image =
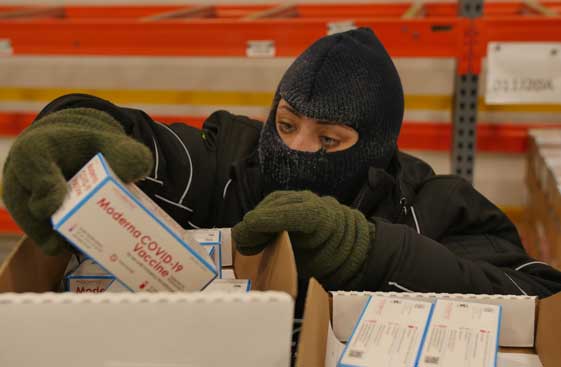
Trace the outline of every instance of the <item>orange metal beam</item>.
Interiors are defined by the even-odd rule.
[[[342,2],[339,4],[301,4],[297,5],[297,10],[300,18],[320,18],[343,19],[366,18],[400,18],[411,6],[411,4],[403,3],[393,3],[388,1],[388,3],[373,4],[365,3],[352,3]],[[423,6],[426,11],[425,17],[456,17],[458,12],[457,9],[457,4],[449,3],[430,3],[424,2]]]
[[[297,9],[293,3],[288,3],[274,7],[254,13],[248,15],[243,18],[245,20],[251,20],[273,18],[277,18],[284,17],[282,18],[294,17],[298,15]]]
[[[40,55],[89,55],[94,54],[111,55],[234,56],[246,56],[246,41],[251,40],[271,40],[275,42],[276,56],[296,56],[314,41],[326,34],[328,20],[296,19],[272,19],[265,21],[248,21],[200,19],[186,21],[144,22],[121,20],[95,21],[97,20],[65,21],[44,20],[31,22],[0,22],[0,34],[5,38],[10,39],[13,46],[14,54]],[[441,18],[435,21],[424,19],[406,20],[356,18],[354,24],[372,28],[377,34],[393,56],[446,57],[457,57],[462,54],[464,31],[467,21],[460,18]]]
[[[48,17],[54,17],[61,18],[65,16],[65,12],[63,7],[37,6],[39,7],[29,7],[13,9],[0,12],[0,20],[11,19],[16,19],[21,20],[21,18]]]
[[[185,6],[169,5],[163,6],[149,5],[138,6],[132,5],[114,5],[110,6],[66,6],[65,9],[68,19],[76,20],[99,19],[103,19],[107,20],[112,19],[133,19],[176,10],[183,8]]]
[[[214,13],[214,10],[212,6],[202,5],[204,6],[197,6],[177,9],[144,17],[138,19],[141,21],[148,22],[164,20],[175,19],[203,18],[213,17]]]

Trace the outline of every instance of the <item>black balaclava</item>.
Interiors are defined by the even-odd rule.
[[[258,150],[263,186],[265,194],[278,190],[310,190],[322,196],[326,195],[333,196],[343,203],[350,204],[367,176],[369,167],[386,169],[397,148],[397,140],[402,122],[404,106],[403,90],[398,73],[389,55],[372,31],[366,27],[324,37],[315,42],[292,63],[279,83],[268,119],[261,133]],[[351,147],[342,151],[328,153],[323,150],[311,153],[293,150],[286,146],[278,134],[275,124],[276,111],[281,98],[301,114],[313,119],[338,122],[351,127],[359,133],[359,140]]]

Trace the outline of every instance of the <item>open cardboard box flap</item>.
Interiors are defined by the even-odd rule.
[[[19,293],[28,292],[47,292],[52,291],[56,288],[63,276],[71,255],[67,253],[57,256],[47,256],[42,251],[30,238],[24,237],[15,247],[0,267],[0,292],[15,292]]]
[[[71,255],[67,253],[57,256],[47,256],[42,251],[30,238],[24,237],[18,244],[0,268],[0,292],[46,292],[55,290],[63,276]],[[234,270],[238,278],[251,280],[253,290],[267,291],[272,290],[280,291],[290,294],[294,300],[297,294],[297,273],[291,244],[287,233],[283,231],[261,254],[254,256],[244,256],[236,252],[234,254]]]
[[[234,269],[237,277],[241,279],[250,279],[252,282],[252,289],[257,290],[273,290],[286,292],[296,299],[297,293],[297,273],[294,255],[288,234],[285,230],[278,236],[274,243],[265,248],[265,250],[259,254],[254,256],[244,256],[235,250],[233,254],[234,260]],[[234,244],[233,248],[236,248]]]
[[[329,295],[315,279],[311,279],[309,285],[305,303],[303,327],[300,336],[296,363],[296,367],[325,367],[327,334],[331,319],[331,299]],[[556,367],[561,365],[561,348],[559,348],[559,340],[561,340],[561,292],[545,299],[539,300],[537,320],[535,349],[529,348],[500,348],[504,352],[514,352],[537,353],[544,367]]]

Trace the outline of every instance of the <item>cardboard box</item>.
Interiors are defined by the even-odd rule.
[[[559,184],[561,180],[561,147],[560,130],[538,130],[531,133],[527,164],[528,209],[531,213],[530,224],[533,230],[533,235],[541,252],[537,258],[557,267],[561,266],[561,193]]]
[[[55,289],[63,276],[70,254],[51,257],[43,254],[39,247],[26,237],[21,241],[0,267],[0,314],[11,316],[0,318],[0,330],[11,338],[3,338],[0,344],[0,366],[7,366],[106,367],[151,365],[172,366],[258,366],[289,367],[293,314],[293,299],[297,292],[296,270],[292,248],[287,234],[283,233],[258,256],[245,257],[234,252],[234,270],[239,278],[251,279],[253,290],[282,292],[253,292],[236,294],[212,293],[105,293],[93,295],[65,293],[32,294],[20,292],[49,292]]]
[[[46,256],[41,250],[30,238],[24,237],[0,266],[0,292],[14,292],[18,293],[29,292],[41,293],[54,291],[63,277],[67,265],[71,257],[70,252],[57,256]],[[243,256],[234,250],[233,257],[234,265],[232,269],[238,279],[251,279],[252,289],[260,291],[274,290],[288,293],[295,299],[297,294],[297,273],[291,244],[287,232],[282,232],[276,240],[261,253],[254,256]]]
[[[332,329],[331,325],[336,323],[338,318],[347,316],[347,322],[353,323],[359,317],[350,310],[345,313],[341,310],[337,311],[334,301],[315,279],[310,279],[306,300],[303,325],[299,341],[296,364],[297,367],[332,367],[333,360],[332,355],[337,353],[341,346],[337,339],[341,340]],[[533,347],[525,348],[512,348],[507,347],[501,348],[501,352],[512,353],[537,353],[544,367],[556,367],[561,365],[561,349],[558,344],[561,339],[561,293],[538,301],[534,304],[536,312],[537,321],[533,323],[531,332],[535,332],[535,343]],[[521,321],[523,330],[527,322],[526,318],[529,312],[526,308],[528,302],[522,302],[521,313],[510,320],[510,325],[507,329],[515,330],[519,328],[517,323]],[[344,298],[358,298],[359,305],[363,302],[357,294],[345,292]],[[501,334],[510,332],[501,325]],[[503,325],[505,322],[506,315],[503,319]],[[360,306],[357,312],[361,312]],[[503,313],[505,308],[503,303]]]
[[[222,262],[222,267],[229,267],[233,266],[233,244],[231,236],[231,228],[220,228],[221,232],[221,240]]]

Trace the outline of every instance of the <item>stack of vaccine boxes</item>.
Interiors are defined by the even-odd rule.
[[[64,290],[69,292],[78,293],[128,292],[132,292],[129,288],[118,280],[117,278],[97,264],[94,260],[86,257],[77,255],[76,257],[78,263],[74,262],[68,267],[64,280]],[[219,261],[219,257],[215,254],[219,251],[220,245],[216,246],[205,246],[212,261]],[[215,262],[216,269],[219,269],[221,263]],[[217,280],[216,278],[211,284]],[[208,285],[205,289],[209,287]]]
[[[469,367],[496,367],[501,314],[501,306],[440,299],[433,303],[426,301],[413,300],[380,296],[370,296],[340,357],[338,367],[369,367],[374,366],[397,367],[436,367],[440,366]]]
[[[99,293],[109,291],[155,292],[200,291],[216,281],[212,289],[230,286],[237,291],[242,288],[237,281],[236,286],[220,280],[222,273],[222,234],[220,229],[196,230],[185,230],[134,184],[125,184],[119,180],[101,154],[97,154],[68,182],[69,192],[62,206],[52,217],[53,227],[75,247],[81,255],[79,261],[69,269],[64,281],[65,289],[72,292]]]
[[[82,255],[76,255],[67,270],[67,274],[64,280],[64,290],[70,292],[78,293],[131,292],[129,288],[100,266],[93,260]],[[222,230],[218,229],[200,229],[196,230],[188,230],[193,238],[198,242],[206,249],[216,268],[219,276],[203,289],[207,292],[217,291],[226,292],[248,292],[251,288],[251,282],[247,279],[234,279],[230,277],[222,280]]]

